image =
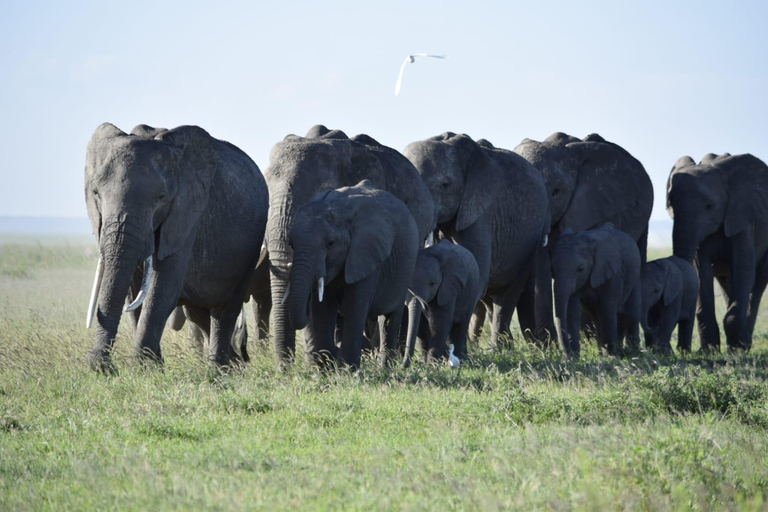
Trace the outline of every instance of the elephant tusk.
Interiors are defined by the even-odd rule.
[[[291,284],[289,283],[285,291],[281,300],[281,305],[284,305],[289,296],[290,292]]]
[[[546,247],[548,244],[548,234],[545,234],[544,241],[543,239],[542,247]]]
[[[144,276],[141,289],[132,303],[124,308],[124,312],[130,312],[135,310],[142,305],[147,295],[150,285],[153,267],[151,254],[144,262]]]
[[[449,348],[449,359],[448,363],[451,368],[455,369],[459,368],[461,363],[459,359],[459,358],[454,355],[454,345],[450,343]]]
[[[426,248],[430,247],[434,245],[434,232],[432,231],[430,231],[427,237],[426,244]]]
[[[318,292],[318,298],[319,302],[323,302],[324,292],[324,277],[320,277],[317,282]]]
[[[86,329],[90,329],[92,325],[93,319],[95,312],[100,291],[104,267],[102,258],[99,257],[90,299],[87,312],[86,325]]]
[[[236,323],[236,328],[239,329],[243,329],[244,319],[243,314],[244,312],[241,308],[241,311],[239,315],[238,316]]]
[[[266,245],[262,245],[262,246],[259,258],[255,267],[256,268],[258,268],[263,262],[266,258],[268,254],[268,251]]]

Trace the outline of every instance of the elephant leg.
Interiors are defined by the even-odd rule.
[[[169,317],[167,324],[169,328],[175,331],[180,331],[183,327],[186,322],[186,318],[184,314],[183,307],[177,306]]]
[[[640,342],[639,327],[641,303],[641,293],[639,283],[631,293],[624,305],[622,333],[620,340],[626,335],[627,345],[632,354],[637,354],[640,350]]]
[[[378,319],[379,324],[380,338],[379,362],[381,366],[385,366],[390,362],[398,359],[398,349],[399,333],[401,328],[403,316],[403,308],[397,307],[394,311],[386,315],[380,315]]]
[[[435,306],[430,309],[429,318],[430,332],[431,336],[427,356],[427,362],[435,362],[448,357],[448,348],[447,344],[453,323],[453,319],[455,312],[456,300],[455,298],[443,306]]]
[[[606,349],[608,354],[612,356],[621,356],[621,348],[618,335],[618,317],[616,305],[613,301],[606,297],[600,301],[598,317],[596,318],[597,336],[598,342],[602,347]]]
[[[517,305],[517,313],[519,326],[522,333],[527,342],[537,344],[544,340],[539,340],[536,335],[535,295],[536,288],[535,277],[533,273],[526,282]]]
[[[482,301],[478,301],[472,316],[469,329],[469,337],[470,343],[474,346],[479,346],[482,330],[485,323],[488,310],[487,305]]]
[[[375,347],[379,347],[384,339],[381,335],[380,328],[380,322],[375,318],[367,318],[366,321],[365,335],[363,339],[363,343],[362,347],[363,351],[373,351]]]
[[[566,340],[568,344],[567,350],[568,356],[577,361],[580,357],[580,341],[582,309],[577,291],[569,300],[567,312],[567,325],[568,339]]]
[[[340,351],[341,363],[347,365],[350,369],[355,370],[360,366],[365,325],[370,309],[376,282],[372,279],[377,276],[373,275],[346,287],[341,307],[344,318],[344,331]]]
[[[657,330],[657,339],[654,349],[661,353],[667,355],[672,353],[671,338],[673,332],[680,314],[680,306],[679,301],[675,304],[671,304],[662,311]],[[678,339],[678,346],[680,346],[680,339]],[[680,331],[677,336],[680,337]]]
[[[205,351],[208,347],[208,341],[210,338],[210,310],[206,308],[200,308],[187,305],[184,309],[185,316],[190,320],[189,324],[190,334],[194,348],[201,358],[204,357]]]
[[[522,287],[510,287],[500,294],[494,297],[494,304],[492,328],[491,339],[491,347],[498,348],[501,342],[512,345],[511,321],[514,313],[515,307],[522,291]]]
[[[719,351],[720,347],[720,333],[715,313],[714,294],[714,277],[710,259],[708,254],[701,252],[697,255],[696,264],[700,282],[699,296],[696,314],[699,331],[700,342],[702,351],[707,352],[712,350]]]
[[[731,237],[731,275],[732,293],[724,321],[724,328],[726,335],[726,339],[729,350],[750,350],[752,341],[749,326],[749,322],[747,317],[750,299],[750,295],[756,280],[756,268],[754,238],[754,231],[746,229]]]
[[[338,314],[338,301],[330,295],[321,303],[315,300],[312,304],[309,322],[303,331],[305,353],[307,360],[324,369],[330,368],[335,362],[338,352],[335,342]],[[346,332],[346,317],[343,321],[344,327],[343,331]]]
[[[468,357],[467,344],[467,340],[469,325],[469,319],[452,325],[450,335],[450,340],[454,347],[454,355],[462,361]]]
[[[689,353],[691,350],[692,338],[694,326],[694,320],[693,317],[681,320],[678,322],[678,342],[677,347],[679,352],[685,353]]]
[[[222,307],[211,309],[211,333],[209,343],[209,360],[218,366],[226,367],[239,358],[232,344],[232,340],[238,317],[242,309],[241,301],[233,301]]]
[[[533,271],[527,282],[517,305],[518,317],[522,331],[530,341],[534,341],[544,348],[548,348],[556,338],[556,330],[554,320],[550,247],[545,247],[540,249]],[[527,318],[533,318],[532,322]]]
[[[768,283],[764,280],[759,281],[753,289],[750,299],[750,305],[748,313],[749,326],[750,338],[754,332],[755,325],[762,296]]]
[[[240,357],[244,362],[250,362],[250,358],[247,350],[248,332],[245,307],[243,306],[237,319],[233,336],[232,343],[239,351]]]
[[[142,306],[142,311],[134,337],[136,350],[139,355],[148,357],[153,360],[161,362],[162,358],[160,343],[167,319],[176,307],[181,293],[189,256],[188,251],[182,250],[155,264],[156,271],[152,275],[149,293]]]

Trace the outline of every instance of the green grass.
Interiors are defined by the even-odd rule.
[[[0,451],[0,509],[349,509],[721,509],[765,510],[768,485],[768,322],[761,316],[753,352],[746,354],[660,358],[647,354],[631,359],[607,359],[588,342],[581,362],[565,366],[556,353],[545,353],[521,343],[498,354],[475,349],[472,359],[458,371],[417,364],[409,369],[379,369],[369,358],[360,372],[321,374],[301,362],[285,373],[274,372],[271,348],[252,346],[253,363],[223,376],[207,367],[196,355],[185,333],[167,333],[162,344],[167,363],[162,371],[143,367],[131,357],[131,341],[124,329],[119,336],[115,359],[121,373],[109,378],[91,373],[84,362],[93,337],[82,325],[96,259],[86,246],[0,245]]]

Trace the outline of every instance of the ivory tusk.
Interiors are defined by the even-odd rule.
[[[291,284],[289,283],[285,291],[281,300],[281,305],[284,305],[289,296]]]
[[[324,290],[324,277],[322,277],[317,281],[318,293],[318,298],[319,302],[323,302]]]
[[[548,243],[548,234],[545,234],[544,241],[543,239],[542,247],[546,247]]]
[[[434,244],[434,232],[432,231],[430,231],[427,237],[426,246],[427,248],[433,246]]]
[[[103,261],[101,257],[99,257],[91,295],[87,311],[86,326],[87,330],[91,328],[94,317],[103,276]]]
[[[124,312],[129,312],[133,311],[142,305],[147,295],[150,285],[153,268],[152,257],[151,255],[144,261],[144,276],[141,289],[132,303],[124,308]]]
[[[263,262],[266,258],[268,254],[268,251],[266,245],[262,245],[262,246],[259,258],[255,267],[256,268],[258,268]]]

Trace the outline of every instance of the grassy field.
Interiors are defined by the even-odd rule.
[[[143,367],[131,357],[130,337],[121,329],[115,359],[121,374],[110,378],[90,373],[84,360],[93,338],[83,324],[95,263],[94,250],[87,245],[0,244],[0,509],[24,510],[161,509],[559,509],[732,509],[765,510],[768,505],[768,322],[763,314],[751,354],[661,358],[647,354],[632,359],[614,360],[599,356],[590,342],[581,362],[564,367],[556,353],[543,353],[522,343],[500,354],[478,350],[459,371],[417,364],[409,369],[379,369],[369,359],[358,373],[320,374],[301,362],[285,374],[275,373],[270,348],[252,346],[252,364],[222,376],[198,359],[185,333],[167,333],[162,344],[167,363],[162,371]]]

